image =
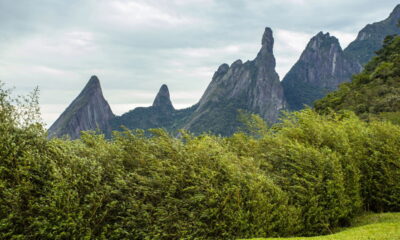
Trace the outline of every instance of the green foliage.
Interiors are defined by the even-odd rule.
[[[266,120],[262,119],[259,115],[249,113],[243,110],[238,110],[239,116],[238,114],[238,120],[243,124],[241,125],[243,126],[239,127],[239,130],[247,135],[253,136],[254,137],[259,138],[266,135],[268,132],[268,126],[265,121]]]
[[[387,122],[372,121],[368,123],[362,121],[352,113],[320,115],[309,109],[296,113],[287,114],[281,123],[270,128],[256,115],[241,114],[241,118],[248,127],[228,138],[219,137],[206,134],[195,136],[182,131],[179,138],[174,138],[164,130],[154,129],[146,133],[142,130],[118,132],[110,139],[92,132],[83,133],[81,139],[73,141],[58,139],[47,140],[44,130],[36,120],[37,112],[36,94],[22,101],[11,101],[8,91],[0,90],[0,239],[225,239],[323,234],[332,232],[335,228],[348,225],[354,217],[364,210],[377,211],[400,211],[400,140],[400,127]]]

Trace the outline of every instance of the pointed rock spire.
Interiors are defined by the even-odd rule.
[[[270,52],[272,52],[273,47],[274,43],[273,32],[272,34],[272,29],[268,27],[266,27],[262,38],[262,47],[266,49]]]
[[[272,29],[268,27],[266,27],[263,35],[261,43],[262,43],[262,46],[255,60],[255,64],[259,66],[268,66],[268,69],[275,71],[276,61],[273,52],[274,41]]]
[[[239,125],[237,119],[238,109],[243,109],[258,114],[268,121],[273,122],[277,121],[281,110],[285,108],[286,104],[283,95],[283,90],[279,80],[279,77],[275,70],[275,59],[273,53],[273,47],[274,41],[271,28],[266,27],[261,41],[262,47],[256,58],[252,61],[243,62],[239,59],[230,65],[222,64],[215,73],[211,82],[202,96],[194,113],[188,119],[184,127],[195,133],[200,133],[204,131],[210,131],[216,134],[227,135],[233,134]]]
[[[79,96],[92,94],[97,93],[102,95],[102,91],[101,87],[100,82],[97,76],[93,75],[87,83],[81,92]]]
[[[163,84],[160,89],[154,101],[152,106],[155,107],[160,107],[166,109],[174,109],[174,108],[170,99],[169,89],[168,89],[167,85]]]
[[[78,96],[68,107],[48,130],[49,137],[60,137],[67,135],[72,139],[80,138],[80,131],[94,130],[99,129],[106,133],[110,130],[109,120],[114,117],[114,116],[108,103],[104,98],[101,88],[99,79],[95,76],[92,76],[84,88]]]

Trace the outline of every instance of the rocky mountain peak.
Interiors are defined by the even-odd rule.
[[[262,47],[265,48],[270,52],[272,52],[273,47],[274,43],[273,33],[271,28],[267,27],[266,26],[262,39]]]
[[[275,122],[278,118],[280,111],[285,108],[286,104],[283,95],[283,90],[279,80],[279,77],[275,70],[275,59],[273,53],[274,38],[271,29],[266,27],[261,41],[262,46],[256,58],[252,61],[243,62],[239,59],[230,65],[222,64],[215,73],[211,82],[200,100],[196,109],[192,116],[189,117],[185,127],[191,131],[196,133],[200,133],[206,129],[216,134],[229,135],[233,133],[238,126],[237,117],[238,109],[244,109],[250,112],[258,114],[270,122]]]
[[[325,34],[321,31],[310,40],[307,46],[306,50],[309,49],[311,49],[315,51],[320,51],[323,49],[341,50],[340,44],[337,38],[333,36],[331,36],[329,32],[325,33]]]
[[[274,42],[273,33],[271,29],[272,28],[266,27],[262,38],[262,46],[255,60],[254,61],[257,66],[262,67],[266,70],[272,74],[274,74],[275,70],[276,63],[275,58],[273,54],[273,50]]]
[[[95,76],[92,76],[82,91],[67,108],[49,129],[48,132],[49,137],[59,137],[67,135],[72,139],[80,138],[80,131],[94,130],[99,129],[105,132],[108,132],[110,128],[109,124],[109,120],[114,117],[110,107],[106,100],[104,98],[101,88],[99,79]]]
[[[97,76],[96,75],[92,75],[87,84],[88,85],[95,87],[100,87],[100,82]]]
[[[81,90],[80,96],[83,95],[88,95],[92,94],[97,93],[102,95],[102,91],[101,87],[100,82],[97,76],[93,75],[89,80],[82,91]]]
[[[167,85],[163,84],[160,89],[154,101],[152,106],[155,107],[161,107],[167,109],[174,109],[174,108],[170,99],[169,89],[168,89]]]
[[[350,81],[352,74],[360,72],[360,66],[346,57],[341,47],[337,38],[328,33],[318,32],[309,42],[306,48],[301,55],[300,58],[287,74],[282,81],[285,93],[286,100],[288,101],[289,105],[292,110],[298,110],[304,107],[304,105],[312,106],[313,102],[318,99],[323,97],[327,93],[337,88],[339,84],[346,81]]]

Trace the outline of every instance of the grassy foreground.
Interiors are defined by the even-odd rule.
[[[252,239],[255,240],[273,240],[277,239],[284,240],[282,239],[299,240],[400,240],[400,213],[385,213],[381,214],[368,214],[358,218],[353,222],[353,227],[344,229],[344,230],[334,234],[330,235],[314,237],[307,237],[285,238],[264,238]]]

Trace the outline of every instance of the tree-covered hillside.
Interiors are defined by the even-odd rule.
[[[400,123],[400,36],[390,36],[385,39],[383,48],[377,52],[377,56],[372,59],[365,67],[364,71],[360,74],[354,76],[352,82],[342,84],[338,90],[329,94],[324,98],[315,102],[315,109],[319,112],[327,112],[331,110],[339,111],[340,110],[350,110],[354,112],[363,119],[377,118],[390,120],[394,122]]]

